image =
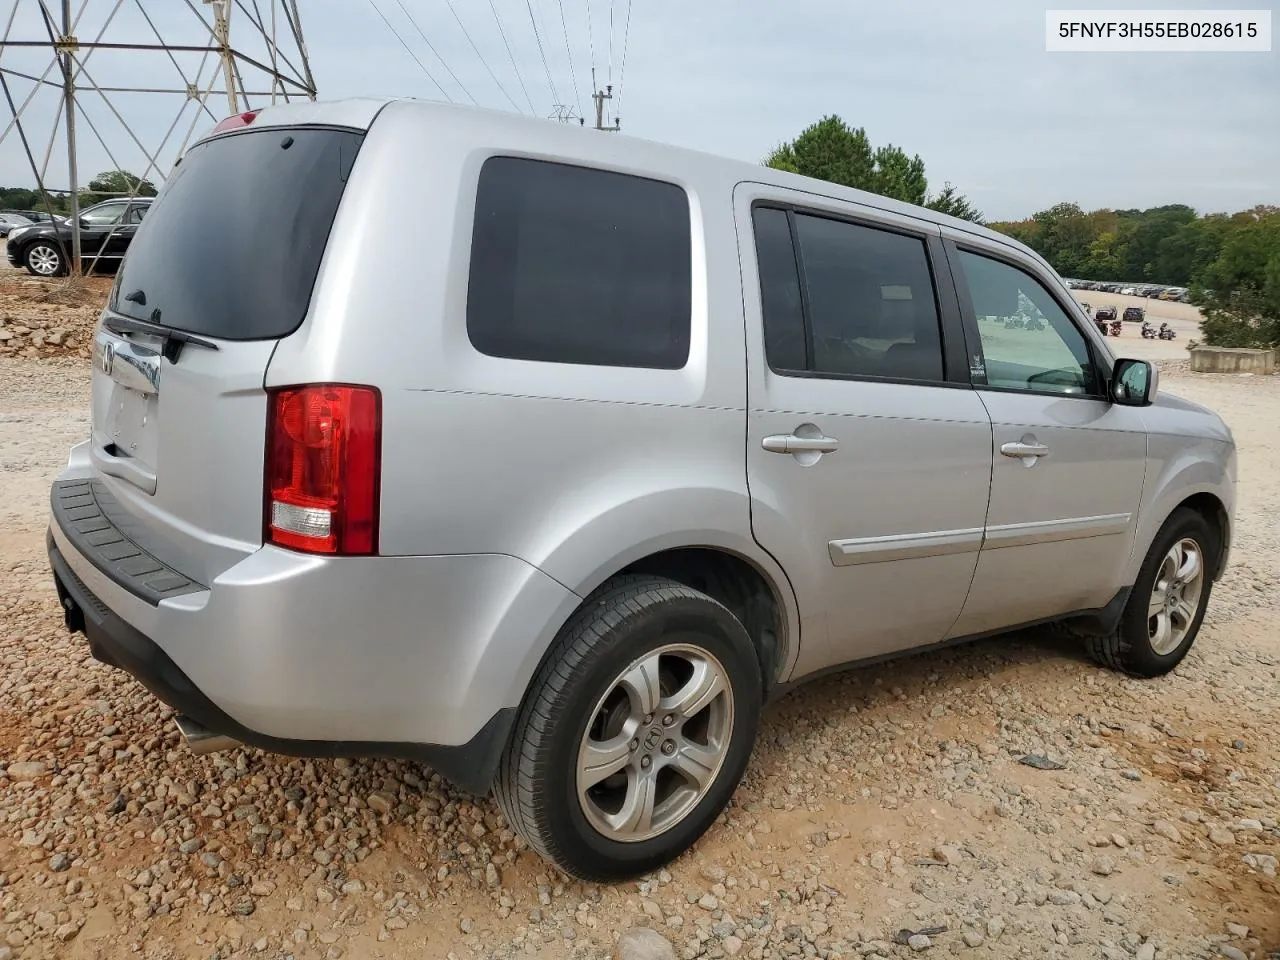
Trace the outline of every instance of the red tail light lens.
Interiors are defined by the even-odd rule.
[[[380,486],[381,407],[379,391],[369,387],[320,384],[274,390],[269,395],[266,477],[265,541],[303,552],[339,555],[371,555],[377,552],[378,509]]]
[[[232,115],[219,122],[211,133],[220,133],[227,130],[236,129],[250,125],[256,118],[259,111],[254,110]]]

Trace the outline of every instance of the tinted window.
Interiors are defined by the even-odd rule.
[[[467,307],[467,329],[475,349],[492,356],[565,363],[677,369],[688,359],[691,317],[691,252],[689,208],[685,192],[675,185],[615,173],[532,160],[493,157],[485,162],[479,177]]]
[[[105,226],[119,222],[126,209],[126,205],[122,203],[108,204],[91,208],[81,214],[81,220],[88,224],[95,226]]]
[[[801,293],[787,212],[772,208],[756,208],[753,215],[767,359],[770,366],[778,370],[807,370],[806,341]]]
[[[363,135],[331,129],[268,129],[216,138],[193,147],[167,181],[161,196],[147,208],[124,262],[112,309],[148,320],[159,310],[161,322],[195,333],[235,340],[278,338],[295,330],[305,316],[328,235]],[[125,295],[142,290],[146,307],[125,300]]]
[[[1077,394],[1094,392],[1095,377],[1085,337],[1044,287],[1034,277],[1008,264],[966,251],[960,251],[960,261],[977,317],[988,385],[1008,389]]]
[[[873,228],[813,216],[797,215],[794,222],[802,260],[812,337],[813,370],[818,373],[941,381],[944,374],[938,311],[924,240]]]

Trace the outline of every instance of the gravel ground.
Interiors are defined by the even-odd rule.
[[[168,711],[127,676],[90,660],[82,637],[65,634],[42,552],[47,482],[88,426],[86,361],[0,358],[0,461],[6,493],[0,515],[0,958],[227,957],[305,958],[712,957],[903,957],[925,952],[983,957],[1140,958],[1280,956],[1280,712],[1280,644],[1273,629],[1280,579],[1280,378],[1207,377],[1166,362],[1163,388],[1216,407],[1234,427],[1240,448],[1239,532],[1228,577],[1216,588],[1197,648],[1173,675],[1149,683],[1126,679],[1090,665],[1072,645],[1038,630],[863,669],[804,687],[768,710],[747,779],[719,824],[680,863],[638,883],[589,887],[557,875],[515,839],[493,803],[458,793],[418,765],[397,762],[303,761],[246,750],[195,758],[180,744]],[[1063,769],[1040,769],[1021,761],[1031,754]]]

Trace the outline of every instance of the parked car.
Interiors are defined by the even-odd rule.
[[[34,223],[66,220],[66,218],[57,214],[50,215],[49,211],[33,210],[2,210],[0,213],[15,214],[24,217]]]
[[[1144,320],[1146,315],[1145,308],[1138,306],[1129,306],[1124,309],[1122,316],[1123,321],[1130,322],[1140,322]]]
[[[494,790],[511,827],[541,855],[575,876],[607,881],[651,872],[688,848],[719,817],[747,766],[764,701],[832,667],[1043,622],[1063,623],[1104,664],[1145,678],[1169,672],[1190,649],[1231,543],[1236,461],[1231,432],[1212,411],[1162,394],[1150,362],[1116,358],[1042,259],[1010,237],[915,206],[735,160],[422,100],[280,104],[226,121],[189,150],[139,229],[94,334],[92,427],[52,486],[48,553],[67,624],[100,660],[129,671],[174,708],[194,750],[249,744],[292,755],[388,755],[421,760],[469,791]],[[1011,332],[998,322],[1029,304],[1040,323]],[[413,244],[386,223],[430,223]]]
[[[31,220],[21,215],[0,212],[0,238],[7,238],[12,230],[19,227],[28,226],[32,224]]]
[[[80,237],[82,260],[86,267],[94,263],[107,268],[118,266],[154,198],[121,198],[107,200],[86,209],[80,213]],[[69,220],[34,224],[11,232],[6,245],[7,260],[14,267],[24,267],[32,274],[47,277],[65,275],[69,269],[72,245],[72,226]]]
[[[1174,302],[1186,295],[1187,291],[1181,288],[1168,288],[1161,291],[1158,296],[1159,300]]]
[[[1095,319],[1098,321],[1109,322],[1117,318],[1117,308],[1114,306],[1099,307],[1095,314]]]

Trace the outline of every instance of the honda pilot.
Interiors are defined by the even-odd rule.
[[[100,661],[127,670],[170,706],[195,751],[251,746],[290,755],[396,757],[423,762],[468,791],[494,793],[512,827],[539,853],[572,875],[603,880],[639,875],[675,858],[710,828],[744,775],[764,704],[804,679],[835,668],[1039,624],[1060,624],[1105,665],[1144,678],[1168,673],[1188,654],[1229,554],[1237,477],[1233,436],[1215,413],[1161,391],[1155,366],[1116,356],[1045,260],[1011,238],[926,209],[751,164],[502,113],[407,100],[278,105],[227,119],[186,153],[139,226],[94,333],[91,431],[52,485],[48,555],[67,622]]]

